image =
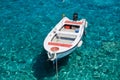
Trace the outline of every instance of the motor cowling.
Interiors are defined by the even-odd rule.
[[[73,16],[73,21],[77,21],[78,19],[78,13],[74,13]]]

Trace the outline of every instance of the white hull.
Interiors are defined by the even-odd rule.
[[[65,52],[57,53],[56,55],[56,59],[60,59],[68,55],[78,47],[75,47]],[[49,51],[48,54],[48,58],[51,58],[49,54]],[[53,55],[53,57],[54,57],[54,56]]]
[[[47,55],[48,53],[48,58],[52,61],[54,61],[56,59],[60,59],[68,55],[78,47],[80,47],[82,44],[82,37],[84,33],[84,30],[87,26],[87,21],[84,19],[83,19],[79,21],[73,21],[66,17],[64,17],[51,31],[47,36],[44,41],[44,47],[47,52],[48,52]]]
[[[81,41],[77,44],[80,44],[78,45],[77,45],[71,49],[67,51],[55,54],[57,55],[55,56],[52,57],[56,57],[57,61],[58,60],[72,53],[76,48],[80,47],[79,45],[80,45],[82,45],[82,41]],[[48,58],[51,58],[49,51],[48,53]],[[54,60],[53,58],[52,62]]]
[[[62,53],[58,53],[57,55],[57,59],[60,59],[68,55],[74,51],[77,47],[75,47],[67,51]]]

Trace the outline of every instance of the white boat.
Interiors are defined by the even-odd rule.
[[[82,44],[83,43],[82,38],[83,35],[86,27],[87,27],[87,23],[86,19],[82,19],[78,21],[77,19],[77,21],[73,20],[68,19],[70,18],[64,17],[63,17],[61,21],[51,30],[47,36],[44,41],[44,48],[47,52],[47,53],[49,60],[53,61],[57,59],[60,59],[68,55],[78,47],[80,47]]]

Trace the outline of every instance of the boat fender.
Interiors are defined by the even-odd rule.
[[[80,47],[82,45],[83,41],[82,40],[78,43],[78,47]]]
[[[87,20],[85,23],[85,28],[87,28],[88,24]]]

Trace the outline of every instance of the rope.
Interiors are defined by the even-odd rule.
[[[58,67],[57,58],[57,54],[55,52],[56,56],[56,80],[58,80]]]

